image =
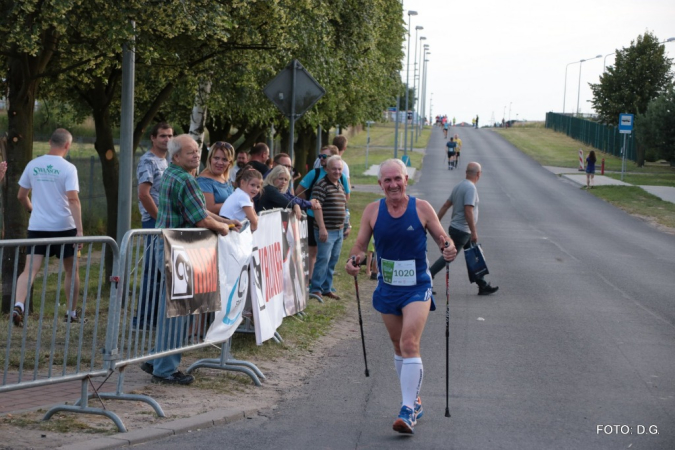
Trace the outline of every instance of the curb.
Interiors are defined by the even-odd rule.
[[[130,446],[164,438],[170,436],[181,434],[231,423],[239,420],[256,416],[260,412],[257,408],[244,410],[231,408],[217,410],[191,417],[176,420],[148,427],[97,439],[83,441],[58,447],[63,449],[76,450],[102,450]]]

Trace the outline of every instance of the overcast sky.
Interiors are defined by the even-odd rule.
[[[603,70],[603,60],[606,55],[627,46],[646,30],[652,32],[662,41],[675,36],[675,0],[565,0],[558,2],[544,0],[470,1],[407,0],[403,2],[406,27],[408,22],[407,10],[417,11],[418,15],[411,17],[410,83],[412,87],[416,41],[419,46],[421,35],[427,38],[421,42],[429,45],[427,89],[427,99],[431,98],[432,115],[443,114],[468,122],[478,114],[482,125],[488,123],[493,114],[496,121],[501,121],[502,117],[520,120],[544,120],[547,111],[562,112],[565,97],[565,112],[576,111],[580,65],[582,69],[579,108],[583,113],[593,112],[589,101],[592,97],[588,82],[596,83]],[[668,57],[675,58],[675,42],[664,44]],[[566,95],[564,97],[566,64],[577,61],[567,69]],[[579,64],[578,60],[594,58],[597,54],[603,57]],[[406,80],[406,61],[404,56],[402,80]],[[613,64],[613,54],[606,58],[607,66]],[[415,26],[425,27],[418,31],[415,39]],[[418,46],[417,57],[419,62],[422,53]]]

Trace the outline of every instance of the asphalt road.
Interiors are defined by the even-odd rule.
[[[249,449],[384,449],[396,448],[451,449],[542,449],[557,448],[600,449],[674,449],[675,441],[675,236],[664,234],[553,175],[490,131],[456,128],[464,144],[459,170],[447,171],[444,158],[444,141],[441,131],[435,128],[424,162],[421,179],[408,192],[427,200],[438,210],[453,186],[463,178],[465,164],[472,159],[483,164],[483,174],[478,186],[480,201],[478,232],[491,273],[487,279],[501,288],[492,296],[478,297],[476,286],[469,284],[462,256],[450,266],[450,418],[445,418],[445,275],[436,279],[438,310],[431,315],[421,344],[425,375],[421,393],[426,413],[417,425],[415,436],[401,436],[391,430],[401,399],[393,363],[393,353],[383,325],[365,298],[366,339],[371,377],[365,379],[360,340],[348,340],[331,351],[329,369],[309,380],[297,395],[268,415],[148,444],[146,448],[177,449],[226,448]],[[440,252],[430,241],[428,258],[435,259]]]

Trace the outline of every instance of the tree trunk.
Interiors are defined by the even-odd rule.
[[[109,103],[105,102],[98,107],[92,108],[96,134],[95,148],[98,154],[101,163],[102,177],[106,196],[107,208],[107,224],[106,231],[107,235],[115,239],[117,238],[117,225],[119,182],[119,159],[114,147],[113,129],[109,111]],[[113,257],[112,252],[106,252],[106,273],[108,277],[112,274],[113,264]]]
[[[207,104],[211,89],[212,84],[210,80],[201,82],[195,98],[194,105],[192,110],[191,119],[189,130],[189,134],[194,138],[198,145],[202,149],[202,153],[208,153],[208,150],[204,151],[205,143],[204,144],[205,126],[207,115]]]
[[[23,169],[32,159],[33,139],[33,126],[34,106],[39,84],[39,80],[35,78],[29,78],[29,74],[24,72],[24,65],[19,58],[8,58],[8,64],[9,68],[7,81],[8,87],[8,123],[7,156],[8,169],[6,175],[6,188],[3,192],[3,203],[5,207],[4,226],[3,234],[5,239],[25,239],[28,221],[28,214],[17,198],[19,187],[18,182],[21,176]],[[14,254],[14,248],[6,247],[2,254],[2,311],[6,313],[10,310],[15,261]],[[25,258],[25,249],[22,249],[19,258],[16,277],[23,269]]]

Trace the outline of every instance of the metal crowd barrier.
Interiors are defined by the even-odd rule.
[[[112,252],[113,268],[118,259],[119,251],[116,242],[108,237],[74,237],[67,238],[29,239],[0,241],[0,260],[4,260],[13,253],[14,266],[11,274],[4,273],[3,277],[11,276],[11,281],[3,278],[3,286],[11,286],[11,306],[8,320],[0,322],[0,335],[6,335],[4,350],[0,351],[0,361],[3,371],[0,393],[74,381],[81,381],[81,397],[77,406],[59,405],[52,408],[45,414],[44,420],[48,420],[55,412],[64,411],[103,415],[113,420],[120,430],[125,430],[121,420],[113,413],[104,409],[88,407],[88,384],[92,378],[109,376],[113,367],[104,348],[110,348],[107,331],[114,321],[111,308],[117,295],[115,282],[108,289],[105,274],[106,253]],[[19,278],[25,267],[18,267],[22,247],[26,249],[26,268],[36,274],[31,290],[30,280],[26,277],[27,296],[24,305],[24,322],[22,327],[13,326],[11,310],[14,309]],[[74,275],[79,272],[81,295],[76,303],[81,321],[63,320],[75,290]],[[83,244],[83,248],[67,263],[63,258],[66,245]],[[35,254],[35,246],[46,246],[47,256],[54,248],[59,256],[43,257]],[[70,284],[69,292],[62,294],[62,286]],[[68,272],[72,274],[70,279],[66,279]]]
[[[157,358],[201,348],[210,347],[216,344],[222,344],[220,358],[199,360],[188,367],[187,374],[201,367],[241,372],[249,376],[257,386],[261,386],[261,379],[265,378],[262,372],[252,363],[233,359],[230,354],[230,339],[223,342],[203,342],[201,338],[208,328],[211,313],[202,313],[186,317],[169,319],[167,326],[162,326],[161,309],[155,307],[164,296],[166,288],[164,267],[157,264],[154,256],[156,243],[163,247],[161,229],[138,229],[127,231],[121,243],[117,297],[112,305],[111,316],[115,318],[108,329],[111,347],[108,347],[113,361],[113,369],[119,372],[118,382],[116,392],[95,394],[104,399],[141,401],[149,404],[161,418],[165,416],[161,407],[151,396],[124,393],[124,372],[129,365],[138,364]],[[154,352],[161,340],[168,341],[167,348],[159,352]]]

